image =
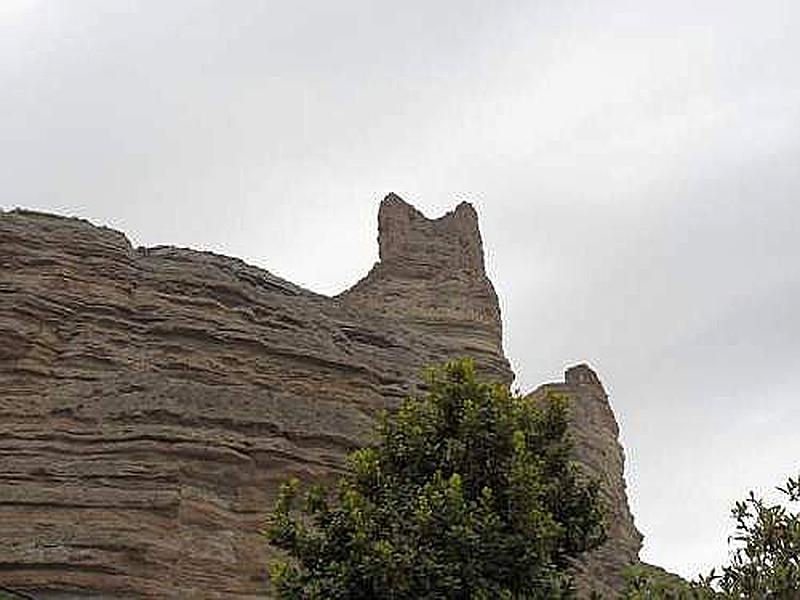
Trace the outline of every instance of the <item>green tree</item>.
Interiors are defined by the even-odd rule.
[[[732,516],[736,524],[734,533],[728,540],[732,543],[731,562],[717,573],[715,569],[707,576],[690,583],[662,577],[656,572],[647,568],[635,570],[630,573],[626,600],[643,600],[653,598],[671,598],[677,600],[704,600],[710,598],[725,600],[797,600],[800,596],[800,513],[792,512],[783,504],[769,504],[751,491],[746,499],[736,503],[732,511]],[[787,503],[800,502],[800,478],[788,478],[786,485],[776,488],[785,496]]]
[[[538,405],[510,393],[505,386],[478,382],[471,361],[459,361],[430,372],[426,397],[407,399],[396,413],[381,418],[376,445],[360,449],[349,455],[349,470],[333,491],[314,485],[301,500],[298,480],[285,483],[265,531],[270,542],[287,553],[287,559],[273,564],[270,577],[281,599],[432,599],[436,598],[511,599],[551,599],[571,597],[571,581],[566,571],[569,559],[602,543],[604,535],[595,482],[585,479],[571,460],[567,432],[567,404],[563,398],[551,397]]]

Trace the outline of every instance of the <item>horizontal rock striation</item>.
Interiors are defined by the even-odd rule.
[[[440,219],[430,220],[392,194],[383,201],[379,215],[380,260],[365,279],[335,299],[318,295],[233,258],[173,247],[133,248],[123,234],[79,220],[23,211],[0,213],[0,453],[0,585],[31,593],[38,598],[248,598],[264,595],[269,550],[259,532],[280,483],[290,476],[324,480],[341,471],[345,452],[366,440],[376,413],[421,389],[421,374],[428,365],[464,355],[473,357],[482,374],[509,384],[513,376],[502,350],[500,318],[495,291],[485,275],[481,241],[474,209],[465,203]],[[624,503],[620,463],[613,465],[610,484]],[[597,388],[578,397],[593,402]]]

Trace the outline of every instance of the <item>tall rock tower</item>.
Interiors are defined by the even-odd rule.
[[[485,273],[483,248],[475,209],[469,203],[461,203],[452,211],[437,219],[429,219],[395,194],[390,194],[382,201],[379,211],[379,260],[366,277],[338,297],[349,306],[383,315],[402,322],[422,333],[433,335],[449,355],[467,355],[475,357],[484,374],[510,384],[513,377],[502,350],[502,327],[498,301],[494,288]]]

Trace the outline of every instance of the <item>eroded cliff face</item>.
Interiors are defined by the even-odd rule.
[[[0,584],[44,597],[246,598],[264,594],[269,551],[259,531],[281,481],[290,476],[325,479],[341,471],[344,452],[363,442],[377,412],[418,391],[423,368],[450,358],[472,355],[484,375],[509,383],[513,376],[502,351],[500,317],[495,293],[484,272],[482,247],[474,209],[465,203],[441,219],[429,220],[398,198],[389,195],[380,209],[380,260],[365,279],[336,299],[320,296],[232,258],[171,247],[133,249],[123,234],[78,220],[21,211],[0,214],[0,534]],[[628,507],[617,475],[608,481],[611,496]],[[636,555],[610,552],[606,565],[613,569]],[[604,410],[590,403],[587,416]]]

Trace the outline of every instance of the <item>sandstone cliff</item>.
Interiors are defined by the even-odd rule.
[[[441,219],[429,220],[395,196],[388,196],[380,209],[380,260],[365,279],[337,298],[320,296],[232,258],[171,247],[133,249],[123,234],[82,221],[23,211],[0,214],[0,539],[0,583],[45,598],[103,596],[140,598],[193,597],[245,598],[263,594],[268,551],[259,532],[264,513],[272,504],[278,482],[289,476],[328,478],[341,468],[344,452],[363,441],[377,411],[416,391],[423,367],[456,356],[473,356],[483,374],[510,383],[513,377],[502,351],[500,318],[496,295],[484,272],[482,246],[474,209],[465,203]],[[620,510],[620,541],[585,572],[613,585],[618,566],[636,559],[637,539],[627,508],[615,424],[601,387],[574,387],[576,401],[576,420],[586,419],[584,461],[601,460],[607,450],[613,463],[596,471],[608,475],[608,497]]]

